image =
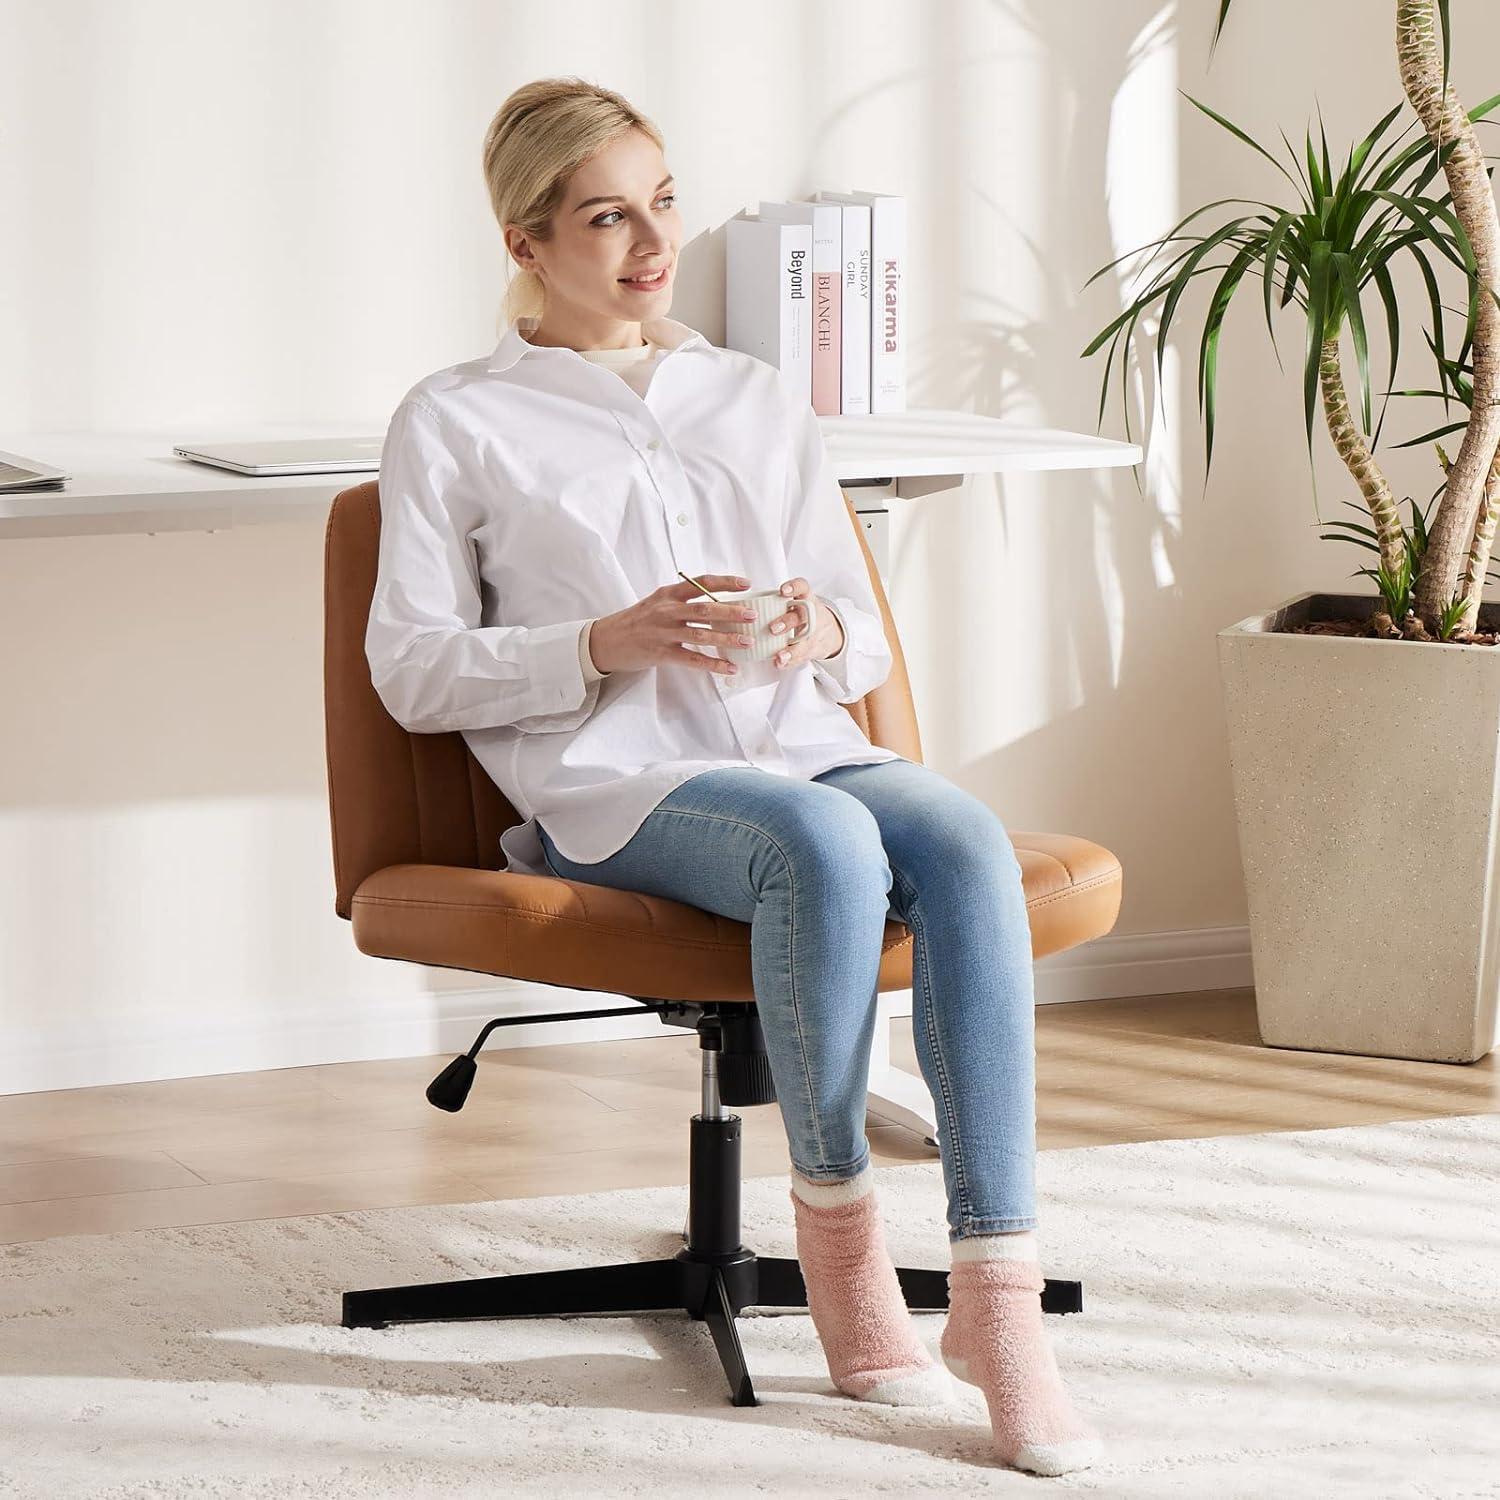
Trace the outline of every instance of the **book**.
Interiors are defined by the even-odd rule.
[[[906,312],[907,202],[904,196],[856,191],[820,192],[820,201],[867,204],[871,211],[872,294],[871,299],[871,386],[870,411],[875,414],[906,411],[906,362],[909,339]]]
[[[725,309],[725,346],[754,355],[777,368],[789,391],[809,402],[812,395],[811,272],[813,244],[811,224],[784,222],[744,211],[726,222]]]
[[[849,415],[869,415],[870,409],[871,369],[871,210],[868,204],[838,203],[841,215],[842,302],[841,313],[841,413]],[[813,193],[814,201],[830,201],[825,193]]]
[[[788,223],[809,224],[812,230],[811,327],[811,399],[814,411],[822,416],[841,413],[842,315],[841,277],[842,239],[842,205],[804,200],[774,202],[762,200],[759,206],[759,217]]]

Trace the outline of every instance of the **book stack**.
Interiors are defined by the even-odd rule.
[[[819,415],[869,415],[906,410],[906,354],[908,341],[905,288],[906,199],[901,195],[820,191],[807,200],[760,201],[758,213],[742,212],[726,223],[726,346],[757,356],[777,368],[790,389],[808,401]]]

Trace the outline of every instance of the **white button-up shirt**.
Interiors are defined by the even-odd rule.
[[[493,353],[428,375],[403,397],[388,426],[379,471],[381,527],[377,578],[364,642],[373,685],[392,718],[412,732],[458,731],[523,820],[502,835],[503,870],[546,875],[537,820],[568,859],[592,864],[618,851],[671,789],[708,769],[747,765],[805,780],[836,766],[902,759],[871,743],[845,708],[887,679],[893,661],[860,548],[810,403],[793,396],[772,366],[740,351],[718,348],[688,326],[666,318],[644,321],[643,334],[662,347],[643,397],[613,370],[571,349],[530,344],[535,318],[510,325]],[[663,584],[681,583],[677,573],[742,575],[763,590],[799,575],[836,611],[846,636],[838,656],[785,668],[747,660],[733,676],[669,663],[593,676],[580,655],[593,619],[631,607]]]

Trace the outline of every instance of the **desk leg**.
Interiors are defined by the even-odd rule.
[[[890,1029],[893,1009],[902,991],[879,994],[877,1001],[877,1018],[871,1052],[867,1090],[869,1106],[882,1116],[917,1132],[935,1149],[936,1119],[935,1107],[925,1083],[920,1077],[893,1066],[890,1057]]]

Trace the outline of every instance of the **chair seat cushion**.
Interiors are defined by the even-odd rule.
[[[674,900],[565,879],[447,865],[391,864],[362,881],[351,900],[351,919],[356,947],[369,955],[582,989],[659,999],[753,1001],[749,925]],[[1120,905],[1121,865],[1109,851],[1078,837],[1011,833],[1021,867],[1031,921],[1034,958],[1101,936],[1112,928]],[[877,987],[882,991],[910,988],[913,940],[905,924],[887,921]]]

